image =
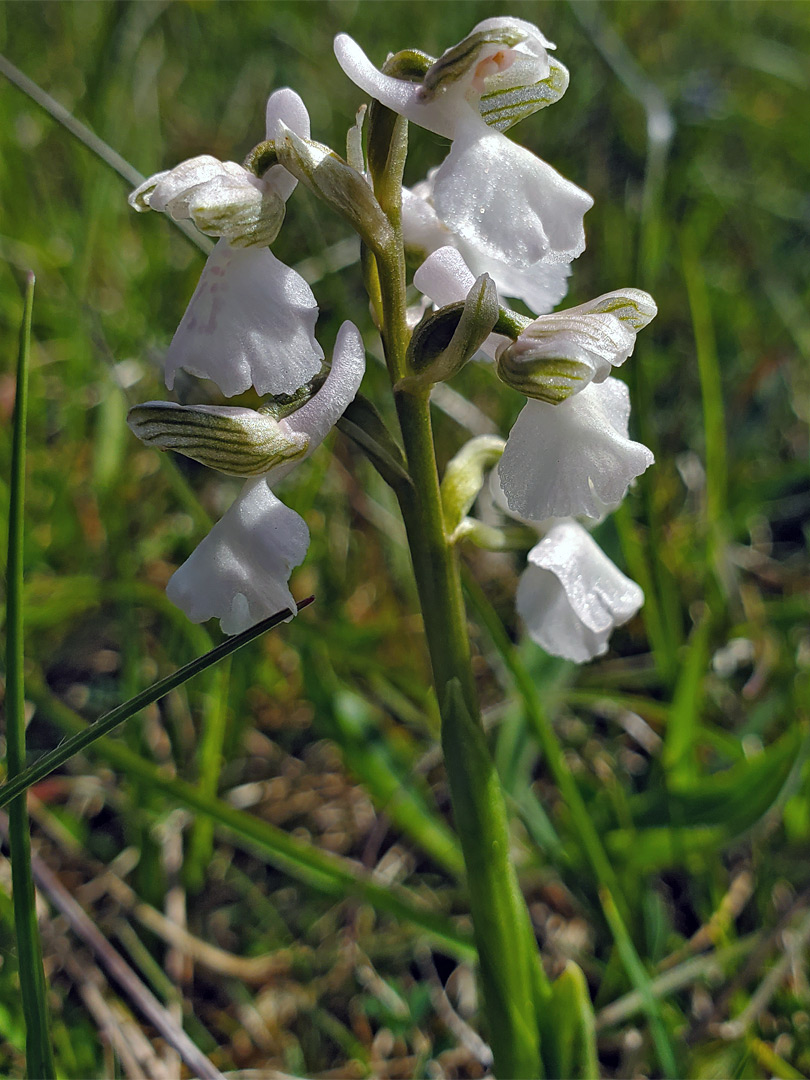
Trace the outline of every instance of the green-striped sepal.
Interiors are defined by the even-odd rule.
[[[507,130],[523,119],[544,108],[557,102],[566,92],[569,82],[569,73],[566,67],[553,57],[549,57],[550,72],[546,78],[531,85],[499,88],[483,94],[480,99],[478,107],[481,115],[488,125],[502,132]]]
[[[244,408],[199,405],[183,406],[169,402],[154,401],[133,407],[128,414],[128,424],[135,435],[147,444],[162,450],[172,450],[226,474],[247,477],[263,475],[280,464],[297,460],[305,454],[310,440],[304,433],[291,431],[268,415]]]

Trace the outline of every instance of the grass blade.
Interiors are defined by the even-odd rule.
[[[7,767],[9,777],[24,770],[26,755],[24,692],[23,554],[24,530],[25,452],[30,341],[35,276],[30,272],[27,276],[17,375],[11,465],[7,581],[6,714]],[[15,929],[18,953],[20,988],[26,1027],[26,1059],[28,1075],[48,1079],[55,1076],[50,1039],[42,956],[37,922],[26,798],[21,794],[9,804],[9,843],[11,859]]]
[[[376,908],[422,928],[454,956],[466,961],[474,960],[476,954],[471,939],[457,929],[447,917],[437,912],[405,889],[379,885],[355,863],[298,839],[276,826],[233,807],[226,802],[208,795],[192,784],[166,775],[159,768],[118,741],[103,738],[91,741],[89,748],[123,773],[195,812],[205,814],[226,830],[236,845],[257,855],[296,879],[328,895],[340,897],[353,896],[360,897]],[[87,731],[91,727],[40,683],[29,687],[29,696],[45,716],[64,730],[76,733]]]
[[[222,754],[228,723],[228,693],[231,663],[229,657],[217,672],[204,697],[202,729],[197,755],[199,775],[198,784],[201,791],[211,796],[216,795],[223,761]],[[185,885],[194,892],[201,889],[213,855],[213,821],[205,815],[196,819],[191,830],[184,866]]]
[[[727,434],[721,375],[716,340],[705,276],[693,234],[686,232],[681,241],[682,265],[689,301],[694,333],[702,400],[706,463],[706,507],[709,540],[708,563],[723,581],[721,561],[726,527],[728,476],[727,452],[726,448]]]
[[[124,158],[21,71],[4,56],[0,54],[0,73],[45,111],[130,185],[139,186],[145,178]],[[199,232],[189,221],[168,218],[198,249],[207,255],[213,248],[214,242]]]
[[[231,637],[209,652],[185,665],[172,674],[160,680],[73,735],[19,774],[0,787],[0,807],[4,806],[32,785],[38,782],[55,769],[149,705],[155,702],[196,675],[290,617],[293,613],[286,609],[258,623],[241,634]],[[309,597],[297,605],[299,611],[313,602],[315,597]]]
[[[640,998],[650,1026],[650,1030],[663,1074],[672,1080],[680,1075],[670,1041],[660,1013],[659,1005],[652,988],[651,980],[638,955],[620,913],[608,889],[600,889],[600,898],[603,910],[613,935],[620,958],[629,978]]]

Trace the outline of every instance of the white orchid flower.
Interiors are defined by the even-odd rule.
[[[574,521],[562,521],[553,524],[545,536],[528,554],[527,565],[520,578],[516,598],[517,611],[525,622],[529,636],[548,653],[579,663],[585,662],[607,652],[609,637],[614,628],[627,622],[642,606],[644,598],[641,588],[621,572],[602,551],[586,530]]]
[[[129,203],[138,212],[153,210],[166,213],[177,220],[190,219],[206,234],[226,238],[234,247],[266,246],[276,238],[284,217],[286,202],[298,181],[279,165],[274,166],[261,178],[235,162],[222,162],[209,155],[201,155],[150,177],[130,194]],[[266,137],[271,140],[280,121],[309,138],[310,126],[308,113],[302,99],[288,87],[273,93],[268,100],[266,110]]]
[[[584,389],[558,404],[530,399],[524,407],[510,433],[497,470],[510,511],[535,522],[553,517],[582,516],[596,518],[619,505],[633,479],[653,464],[654,456],[646,446],[628,439],[629,393],[625,383],[610,377],[601,383],[589,383]]]
[[[593,204],[590,196],[529,151],[508,139],[501,130],[528,113],[559,99],[567,85],[567,70],[547,54],[553,46],[532,24],[515,18],[492,18],[479,23],[463,41],[447,51],[428,70],[421,84],[395,78],[378,71],[351,37],[342,33],[335,40],[335,55],[347,76],[374,99],[419,125],[453,140],[451,151],[433,178],[432,202],[439,219],[453,234],[487,257],[524,269],[544,260],[568,263],[585,249],[583,215]]]
[[[620,503],[631,481],[653,463],[653,455],[646,447],[627,438],[630,407],[627,386],[606,374],[625,360],[634,347],[636,333],[653,318],[657,310],[651,296],[639,290],[625,289],[598,298],[574,308],[537,318],[514,342],[493,333],[482,345],[483,352],[498,359],[499,372],[510,385],[531,396],[512,429],[498,470],[509,509],[520,517],[532,521],[579,515],[597,518]],[[414,285],[440,307],[463,300],[475,280],[457,249],[447,246],[432,253],[414,275]]]
[[[292,570],[304,560],[309,542],[309,530],[301,517],[281,502],[270,489],[320,444],[354,398],[363,376],[366,361],[361,334],[351,322],[344,322],[337,336],[331,369],[321,389],[303,406],[279,422],[250,410],[221,407],[180,406],[154,401],[131,410],[130,427],[149,444],[176,449],[227,472],[251,476],[229,509],[167,583],[167,595],[195,623],[219,617],[223,632],[235,635],[283,608],[297,610],[288,583]],[[269,468],[256,476],[262,462]]]
[[[406,248],[418,250],[427,256],[445,246],[451,246],[457,249],[475,279],[483,273],[490,274],[500,296],[519,299],[538,315],[552,310],[566,296],[571,269],[567,263],[543,259],[525,268],[518,267],[509,262],[493,257],[453,232],[439,219],[433,204],[433,190],[437,169],[431,169],[426,180],[418,182],[412,189],[403,188],[402,215],[402,228]]]
[[[284,167],[275,164],[260,179],[239,165],[204,156],[180,164],[176,168],[150,178],[129,197],[136,210],[156,209],[176,218],[191,218],[202,230],[221,237],[207,261],[197,287],[165,357],[166,385],[172,389],[178,368],[215,382],[225,396],[235,396],[253,386],[259,394],[291,394],[319,372],[324,353],[314,337],[318,303],[304,278],[276,258],[266,246],[275,239],[284,216],[284,206],[298,182]],[[266,111],[266,137],[274,137],[281,122],[307,138],[311,130],[306,106],[294,91],[284,88],[271,94]]]

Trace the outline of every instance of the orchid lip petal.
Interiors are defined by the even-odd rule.
[[[573,521],[556,522],[543,539],[529,553],[527,566],[518,585],[517,608],[527,627],[530,636],[548,652],[578,662],[584,662],[606,652],[610,634],[614,628],[627,622],[642,606],[644,598],[641,588],[619,571],[582,527]]]
[[[582,515],[597,518],[620,503],[633,479],[645,471],[655,459],[645,445],[628,440],[629,395],[626,385],[612,378],[598,384],[592,383],[559,405],[530,400],[519,416],[508,438],[506,449],[498,467],[500,479],[510,510],[527,520],[538,521],[548,518]]]
[[[502,259],[496,258],[452,232],[438,217],[432,203],[434,177],[438,170],[434,169],[428,173],[428,177],[410,189],[403,189],[402,226],[406,246],[423,251],[427,258],[444,245],[457,248],[474,279],[484,273],[489,273],[495,283],[500,296],[520,299],[538,316],[550,311],[566,296],[571,269],[568,264],[543,259],[525,268],[517,267]]]
[[[440,220],[462,239],[491,256],[523,269],[543,259],[566,263],[580,255],[586,246],[582,218],[593,203],[591,196],[564,178],[548,164],[498,131],[488,128],[480,117],[472,116],[459,123],[450,152],[436,174],[434,182],[434,204]]]
[[[206,264],[199,282],[166,355],[166,382],[171,389],[177,369],[182,368],[199,377],[212,379],[227,397],[244,392],[252,385],[259,394],[290,394],[319,372],[324,353],[313,336],[318,307],[309,285],[296,272],[282,263],[266,248],[235,249],[223,239],[219,241]]]
[[[263,477],[247,482],[235,501],[169,581],[167,591],[168,598],[184,611],[192,622],[202,622],[214,617],[219,618],[223,632],[234,635],[282,609],[297,610],[288,583],[291,572],[305,557],[309,541],[309,531],[303,519],[275,496]]]

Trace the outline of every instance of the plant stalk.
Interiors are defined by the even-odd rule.
[[[427,389],[413,393],[395,389],[394,396],[412,485],[398,492],[413,564],[442,722],[442,741],[456,826],[461,841],[480,967],[487,1034],[493,1053],[495,1074],[500,1077],[539,1077],[543,1075],[538,1021],[550,994],[530,919],[509,854],[508,818],[497,774],[481,726],[457,556],[445,530]],[[386,210],[394,228],[396,242],[376,255],[380,288],[383,339],[390,378],[394,388],[407,373],[407,349],[410,336],[406,320],[405,263],[398,213],[388,174],[386,186]]]

